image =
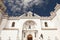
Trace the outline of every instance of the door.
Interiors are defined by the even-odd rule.
[[[32,35],[30,33],[27,37],[27,40],[32,40]]]

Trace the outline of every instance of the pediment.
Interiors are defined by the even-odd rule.
[[[25,13],[19,17],[41,17],[35,13],[34,12],[34,16],[33,14],[30,10],[29,12]]]

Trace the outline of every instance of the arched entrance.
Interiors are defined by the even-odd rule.
[[[27,37],[27,40],[32,40],[33,39],[31,34],[30,33]]]

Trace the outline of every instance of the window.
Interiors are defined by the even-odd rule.
[[[31,26],[29,24],[29,29],[31,29]]]
[[[16,26],[15,25],[15,22],[12,22],[12,27]]]
[[[46,21],[45,23],[45,27],[48,27],[48,25]]]

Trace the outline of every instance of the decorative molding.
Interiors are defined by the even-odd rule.
[[[53,12],[57,12],[60,8],[60,4],[57,3],[56,7],[54,9],[56,10]]]
[[[38,30],[22,30],[22,32],[38,32]]]
[[[52,20],[56,15],[56,13],[52,11],[50,12],[51,16],[47,17],[46,15],[46,17],[42,17],[36,14],[34,15],[36,16],[23,16],[24,14],[23,15],[19,17],[20,16],[12,17],[14,16],[10,17],[9,16],[9,20],[14,20],[25,19],[36,19],[47,20]],[[26,13],[29,14],[30,15],[32,15],[28,13],[30,12]]]
[[[57,30],[57,28],[41,28],[41,30]]]
[[[35,21],[29,20],[25,22],[24,25],[35,25],[37,23],[33,22]]]
[[[3,30],[19,30],[16,28],[3,28]]]

